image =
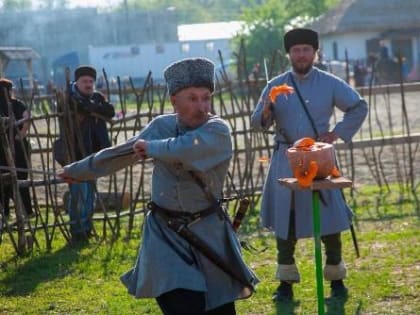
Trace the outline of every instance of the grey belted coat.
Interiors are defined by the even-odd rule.
[[[148,140],[147,155],[154,159],[152,179],[151,199],[160,207],[175,211],[195,212],[208,208],[211,204],[198,184],[191,176],[189,170],[199,174],[215,197],[220,199],[224,181],[232,154],[232,147],[229,127],[223,120],[215,116],[211,117],[207,122],[195,129],[188,129],[179,124],[176,113],[160,116],[151,121],[138,135],[124,144],[102,150],[96,154],[65,167],[66,172],[74,178],[86,180],[109,174],[135,162],[133,158],[132,146],[138,138]],[[251,283],[251,288],[247,287],[232,278],[216,266],[172,230],[168,228],[162,218],[149,211],[144,228],[143,239],[135,266],[120,278],[130,293],[138,298],[155,297],[177,288],[181,288],[205,292],[207,310],[251,295],[258,280],[251,270],[246,265],[241,256],[240,245],[229,221],[222,219],[215,213],[208,216],[191,225],[190,229],[203,239],[227,262],[241,273],[245,279]]]

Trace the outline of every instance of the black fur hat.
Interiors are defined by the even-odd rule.
[[[288,53],[291,47],[295,45],[302,44],[307,44],[312,46],[316,51],[319,48],[318,33],[313,30],[305,28],[297,28],[287,32],[284,36],[284,47],[287,53]]]
[[[93,78],[96,82],[96,69],[91,66],[84,65],[77,67],[74,74],[75,78],[75,82],[76,81],[82,76],[89,76]]]
[[[169,94],[174,95],[183,88],[192,87],[208,87],[212,93],[214,90],[214,63],[206,58],[187,58],[170,64],[164,71],[164,75],[167,85]]]
[[[13,82],[12,81],[5,78],[0,78],[0,88],[6,88],[7,90],[11,90],[13,86]]]

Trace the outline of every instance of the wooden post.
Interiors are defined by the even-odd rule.
[[[319,191],[313,190],[312,193],[313,215],[313,225],[315,248],[315,256],[316,278],[317,289],[318,305],[318,314],[324,315],[324,300],[323,281],[322,264],[321,241],[320,222]]]
[[[25,218],[24,214],[23,205],[20,194],[19,189],[17,182],[17,174],[11,148],[14,144],[9,142],[6,133],[9,125],[12,121],[7,117],[0,117],[0,143],[3,147],[7,164],[11,169],[10,174],[14,200],[15,201],[16,221],[18,236],[17,252],[20,256],[26,253],[26,248],[28,244],[24,229],[25,227]]]
[[[307,189],[312,191],[313,221],[314,238],[315,248],[315,257],[316,279],[317,291],[318,313],[320,315],[325,315],[324,302],[323,277],[322,268],[321,238],[321,230],[320,228],[321,224],[319,200],[320,199],[319,190],[326,189],[335,189],[347,187],[352,187],[352,181],[342,177],[337,178],[330,178],[318,180],[315,180],[310,187],[304,188],[299,185],[296,178],[283,178],[279,179],[279,183],[293,190],[302,190]]]

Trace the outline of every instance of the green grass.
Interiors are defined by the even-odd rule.
[[[54,240],[52,251],[48,253],[41,247],[26,257],[16,258],[7,237],[3,236],[3,242],[0,246],[0,314],[161,314],[153,299],[136,300],[128,294],[118,278],[135,263],[140,236],[139,230],[129,241],[122,237],[116,241],[95,241],[75,247],[67,246],[62,238]],[[361,257],[356,258],[349,231],[343,233],[344,256],[349,272],[346,283],[350,291],[349,299],[340,303],[328,299],[329,293],[328,283],[324,283],[326,315],[357,314],[381,315],[392,314],[420,314],[420,222],[410,198],[400,198],[398,193],[392,193],[377,206],[378,189],[368,187],[358,194],[359,199],[354,201],[357,218],[357,228]],[[244,250],[245,259],[256,273],[261,281],[255,294],[251,298],[236,302],[238,314],[254,315],[261,314],[317,314],[317,306],[313,239],[299,240],[296,254],[297,265],[301,273],[302,282],[295,286],[295,299],[293,303],[275,305],[270,299],[279,283],[274,277],[276,269],[276,252],[273,234],[257,229],[258,217],[256,208],[247,219],[240,236],[259,252]]]

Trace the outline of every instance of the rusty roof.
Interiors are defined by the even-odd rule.
[[[10,60],[25,60],[36,59],[40,58],[40,55],[30,47],[0,47],[0,58]]]
[[[335,33],[336,34],[354,32],[379,31],[380,32],[388,31],[392,29],[411,29],[420,27],[420,0],[415,0],[343,0],[334,8],[323,15],[316,21],[311,23],[310,27],[316,30],[322,35]]]

